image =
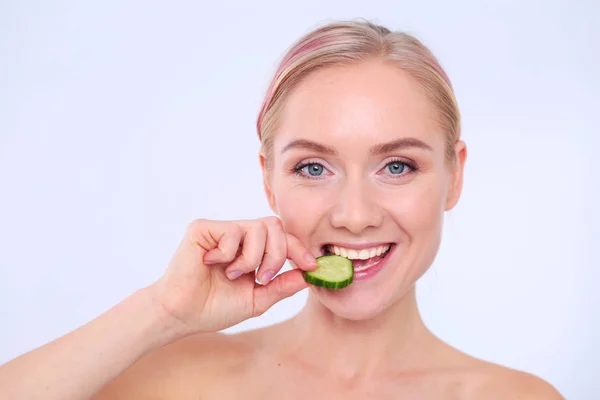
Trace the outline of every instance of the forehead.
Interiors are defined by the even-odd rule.
[[[327,143],[379,143],[406,137],[414,137],[427,142],[433,147],[437,147],[435,142],[444,143],[435,122],[435,110],[418,83],[405,72],[394,66],[377,61],[357,65],[325,68],[308,75],[291,93],[282,112],[274,143],[275,147],[284,146],[286,141],[300,138]]]

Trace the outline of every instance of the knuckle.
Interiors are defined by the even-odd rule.
[[[260,228],[259,229],[266,231],[267,230],[269,225],[268,225],[267,221],[259,220],[258,219],[256,226]]]
[[[241,269],[247,272],[257,269],[261,263],[261,259],[260,255],[256,253],[253,249],[243,249],[239,255],[236,259],[236,263],[239,263]]]
[[[236,223],[228,223],[226,228],[228,233],[238,236],[243,234],[243,228],[239,225]]]
[[[278,269],[282,266],[282,262],[280,262],[280,256],[279,258],[277,254],[269,253],[271,252],[266,252],[260,261],[260,266],[262,270]]]
[[[248,272],[249,268],[249,264],[248,262],[247,257],[243,252],[236,257],[234,262],[236,266],[235,270],[236,269],[238,269],[244,272]]]
[[[248,271],[255,270],[258,268],[261,262],[261,258],[259,254],[255,251],[250,250],[248,251],[243,251],[239,257],[240,261],[244,267],[244,269]]]
[[[284,248],[282,248],[279,246],[275,246],[270,249],[268,249],[269,260],[272,266],[277,268],[281,268],[284,264],[286,260],[286,257],[287,253]]]
[[[280,298],[289,296],[288,295],[289,289],[289,284],[283,279],[282,279],[277,282],[276,291],[278,295]]]
[[[274,229],[279,229],[283,230],[283,226],[281,221],[278,217],[272,216],[268,216],[270,217],[265,217],[264,222],[266,225]]]
[[[203,219],[196,219],[187,224],[186,232],[190,235],[194,236],[201,232],[205,227],[208,221],[209,220]]]
[[[257,221],[256,223],[252,225],[251,229],[255,235],[259,236],[266,236],[268,232],[268,229],[266,225],[263,221]]]

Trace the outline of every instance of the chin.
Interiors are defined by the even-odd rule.
[[[314,298],[331,313],[338,317],[353,321],[365,321],[374,319],[404,301],[414,287],[414,276],[407,271],[397,270],[382,271],[382,273],[372,279],[355,281],[345,288],[337,290],[326,289],[317,287],[311,287],[311,291]]]
[[[375,318],[395,303],[393,294],[388,294],[380,288],[376,291],[357,285],[352,284],[346,288],[339,290],[333,290],[318,288],[311,289],[316,299],[335,316],[345,319],[355,321],[365,321]]]

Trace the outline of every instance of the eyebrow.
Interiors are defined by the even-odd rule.
[[[330,147],[320,144],[316,142],[304,139],[300,139],[298,140],[294,140],[289,143],[282,149],[281,154],[291,149],[303,149],[312,150],[320,153],[332,155],[336,155],[338,151],[336,151]]]
[[[375,145],[370,148],[370,152],[376,155],[388,153],[397,150],[409,148],[418,148],[430,151],[434,151],[432,147],[419,139],[410,137],[408,138],[403,138],[389,142]],[[316,142],[304,139],[299,139],[291,142],[286,145],[281,152],[281,154],[291,149],[305,149],[329,155],[336,155],[337,151],[332,148]]]
[[[386,143],[380,144],[373,146],[370,150],[372,153],[377,155],[391,152],[396,150],[410,148],[418,148],[429,151],[433,151],[433,148],[431,146],[417,138],[407,137],[409,138],[403,138]]]

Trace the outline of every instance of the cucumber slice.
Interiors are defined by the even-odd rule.
[[[351,284],[353,280],[354,270],[352,260],[338,255],[327,255],[316,258],[318,267],[315,271],[303,271],[303,274],[305,281],[313,285],[330,289],[341,289]]]

